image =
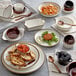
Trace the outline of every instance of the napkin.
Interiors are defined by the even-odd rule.
[[[66,66],[64,66],[60,65],[57,61],[57,57],[55,53],[47,53],[46,55],[47,59],[48,67],[49,76],[68,76],[66,70]],[[48,61],[48,56],[52,56],[54,58],[55,62],[54,62],[59,68],[62,72],[63,74],[58,73],[58,72],[54,65]],[[68,51],[69,55],[70,53],[74,62],[76,60],[76,56],[74,55],[76,55],[76,51]],[[59,51],[61,50],[56,50],[56,52]],[[55,72],[52,72],[53,71]]]
[[[56,28],[56,24],[53,24],[51,27],[62,35],[64,36],[68,34],[71,34],[75,36],[76,38],[76,26],[72,26],[72,28],[67,32],[63,32],[59,30]],[[67,17],[73,20],[74,24],[76,24],[76,16],[74,15],[68,15],[66,16],[57,17],[54,19],[58,19],[62,17]]]

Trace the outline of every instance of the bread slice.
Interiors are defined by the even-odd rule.
[[[36,57],[35,53],[32,51],[30,51],[30,54],[32,58],[33,59],[37,58]]]
[[[24,59],[26,61],[31,61],[32,59],[30,55],[31,54],[23,54],[25,55],[21,55],[22,59]]]
[[[14,65],[22,66],[26,66],[26,64],[24,60],[18,56],[13,55],[9,56],[11,57],[11,63]]]

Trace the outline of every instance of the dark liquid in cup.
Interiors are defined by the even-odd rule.
[[[72,11],[74,7],[74,5],[72,1],[66,1],[64,5],[64,10],[68,11]]]

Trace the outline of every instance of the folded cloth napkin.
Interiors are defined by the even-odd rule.
[[[66,70],[66,66],[64,66],[60,65],[57,61],[57,58],[56,53],[47,53],[46,55],[48,64],[48,68],[49,76],[68,76]],[[54,62],[59,68],[62,72],[62,74],[58,73],[58,72],[54,65],[50,62],[49,63],[48,57],[51,56],[54,58],[55,62]],[[74,62],[76,60],[76,56],[74,55],[76,55],[76,51],[68,51],[69,55],[70,53]],[[56,50],[56,52],[59,51],[61,50]],[[52,71],[53,71],[53,72],[52,73]]]
[[[71,34],[75,36],[76,38],[76,26],[72,26],[72,27],[68,32],[64,32],[59,30],[56,28],[56,24],[52,24],[54,25],[51,25],[51,27],[62,35],[64,36],[68,34]],[[76,24],[76,16],[72,15],[66,15],[68,16],[63,16],[55,18],[56,19],[58,19],[62,17],[67,17],[73,20],[74,24]]]

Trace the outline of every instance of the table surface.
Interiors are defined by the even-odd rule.
[[[46,59],[45,60],[45,61],[42,67],[35,72],[34,72],[30,74],[24,75],[26,74],[22,75],[14,74],[10,72],[2,65],[1,60],[0,61],[0,76],[48,76],[48,69]],[[46,1],[50,1],[58,3],[61,7],[62,9],[64,2],[67,0],[24,0],[24,2],[26,2],[28,4],[38,12],[38,10],[37,9],[40,3]],[[44,47],[37,45],[44,51],[45,55],[46,53],[50,53],[55,52],[55,49],[66,50],[68,49],[65,49],[63,46],[62,40],[63,42],[63,36],[60,35],[60,39],[61,39],[59,44],[53,47],[49,48]],[[34,38],[34,36],[37,31],[30,31],[32,32],[25,31],[25,35],[24,36],[20,41],[25,41],[33,43],[37,44],[38,43],[35,43]],[[49,28],[52,24],[56,23],[55,22],[54,18],[56,17],[51,18],[47,18],[43,17],[41,15],[37,16],[42,18],[45,19],[46,22],[43,28]],[[9,45],[13,43],[14,42],[9,42],[1,40],[1,33],[0,36],[0,57],[1,55],[1,54],[5,48]],[[61,16],[66,15],[68,14],[64,14],[61,10],[61,13],[57,16]],[[76,44],[75,43],[74,48],[68,50],[71,50],[76,50],[76,46],[75,48]],[[75,14],[76,12],[75,13],[76,9],[76,6],[75,8],[75,9],[73,13],[70,14]],[[75,4],[76,5],[76,0],[72,0]],[[20,26],[20,23],[19,24]]]

